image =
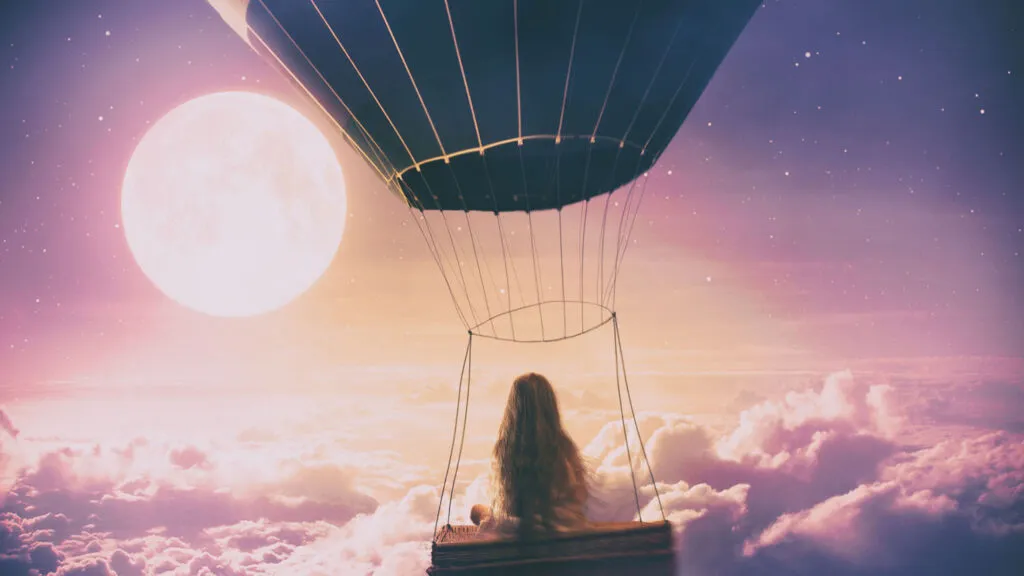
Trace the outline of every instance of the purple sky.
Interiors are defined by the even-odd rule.
[[[630,253],[629,261],[658,257],[653,244],[731,266],[778,307],[777,313],[801,321],[854,314],[877,319],[851,323],[846,355],[1019,355],[1024,333],[1024,197],[1021,193],[1024,115],[1017,103],[1024,95],[1017,24],[1007,2],[982,10],[968,5],[876,1],[853,4],[771,1],[755,16],[656,170],[635,235],[649,248]],[[126,6],[96,2],[57,7],[34,1],[3,18],[3,186],[0,192],[0,358],[28,377],[41,360],[60,363],[56,350],[70,341],[87,349],[107,338],[131,337],[133,329],[121,315],[102,311],[130,300],[144,307],[162,299],[133,264],[118,223],[119,186],[130,153],[149,123],[188,98],[219,90],[249,88],[290,96],[284,82],[252,55],[202,3],[141,2]],[[399,265],[379,220],[399,221],[402,211],[388,196],[353,192],[352,215],[337,268],[362,270],[350,262],[369,252]],[[920,339],[878,337],[909,323],[919,329]],[[671,270],[665,278],[680,278],[687,270]]]
[[[794,572],[790,560],[815,573],[915,574],[936,551],[952,574],[980,558],[973,566],[993,575],[1019,559],[1024,395],[1024,17],[1016,2],[770,0],[758,11],[651,176],[619,287],[618,302],[631,369],[646,378],[637,392],[652,452],[683,524],[695,510],[704,514],[689,532],[722,544],[705,549],[683,539],[694,573]],[[349,219],[338,255],[321,282],[290,306],[265,318],[231,321],[194,315],[168,302],[135,265],[120,226],[120,188],[131,153],[152,122],[191,98],[227,90],[255,90],[290,101],[296,94],[201,1],[37,0],[0,7],[0,409],[0,490],[11,462],[21,462],[11,499],[0,510],[0,566],[62,567],[62,574],[149,574],[162,561],[181,573],[269,573],[273,564],[354,566],[320,561],[341,549],[406,559],[404,545],[425,539],[416,524],[431,505],[441,444],[414,448],[383,431],[399,424],[419,440],[444,436],[454,397],[451,380],[465,339],[436,268],[402,205],[379,185],[348,185]],[[583,347],[573,363],[537,357],[563,373],[576,439],[604,458],[602,482],[615,487],[622,469],[605,434],[607,389],[587,388],[596,370]],[[505,358],[483,354],[480,425],[504,402]],[[311,401],[290,391],[317,379],[337,385],[335,373],[360,381],[351,396]],[[253,561],[236,545],[241,534],[279,545]],[[186,527],[173,518],[181,504],[210,511]],[[259,393],[232,396],[234,389],[288,376]],[[378,543],[354,538],[371,524],[382,532]],[[256,487],[249,500],[217,490],[241,486]],[[283,504],[263,498],[271,491],[308,500]],[[284,476],[249,475],[253,461]],[[357,524],[348,522],[355,512],[375,510]],[[188,386],[164,391],[162,377]],[[101,559],[108,572],[84,570]],[[145,535],[160,525],[176,534]],[[494,439],[482,432],[476,449]]]

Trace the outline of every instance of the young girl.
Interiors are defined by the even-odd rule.
[[[482,505],[473,506],[471,519],[484,530],[527,537],[543,532],[572,530],[584,527],[587,523],[584,513],[584,506],[588,497],[587,474],[578,448],[562,427],[556,396],[550,382],[542,375],[531,373],[517,377],[513,383],[493,454],[496,497],[493,511]]]

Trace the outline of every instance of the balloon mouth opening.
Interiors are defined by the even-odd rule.
[[[498,313],[470,328],[469,332],[475,336],[508,342],[531,343],[545,343],[561,341],[581,336],[597,329],[612,321],[615,316],[614,311],[606,305],[595,302],[575,300],[550,300],[525,305]]]

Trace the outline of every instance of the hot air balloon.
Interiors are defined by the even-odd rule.
[[[478,539],[474,527],[450,526],[451,502],[461,457],[460,426],[463,439],[469,398],[473,338],[484,337],[517,342],[552,342],[612,324],[620,412],[627,450],[631,450],[622,389],[637,433],[615,307],[616,283],[651,168],[669,144],[762,0],[207,0],[239,35],[315,104],[401,202],[407,206],[445,280],[456,313],[469,335],[460,380],[449,462],[438,508],[438,522],[447,489],[449,522],[434,531],[430,574],[672,574],[674,561],[670,524],[645,518],[635,491],[639,522],[611,525],[531,542]],[[638,450],[656,487],[641,441]]]

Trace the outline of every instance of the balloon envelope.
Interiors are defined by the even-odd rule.
[[[319,103],[385,182],[413,207],[426,210],[530,211],[557,208],[618,189],[652,166],[678,130],[761,0],[209,0],[235,29],[245,31],[247,41]]]

